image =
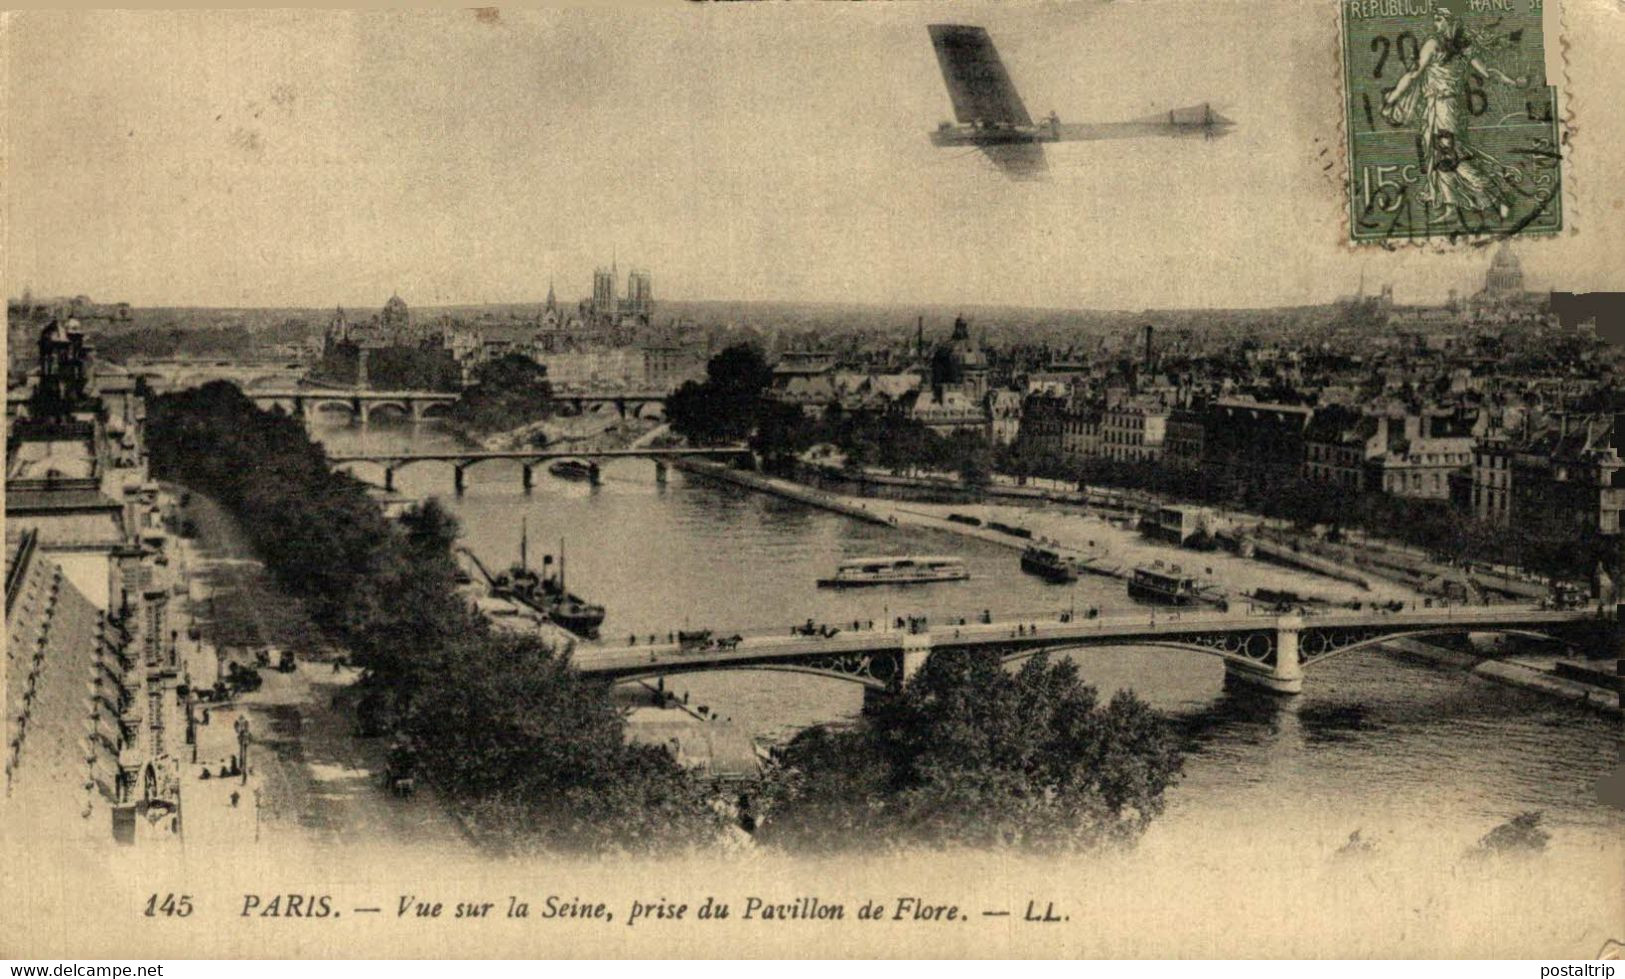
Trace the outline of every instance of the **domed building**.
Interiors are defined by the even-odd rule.
[[[322,359],[313,372],[314,378],[333,384],[378,389],[427,390],[460,390],[463,384],[462,369],[446,341],[445,334],[430,325],[421,330],[415,327],[407,303],[397,294],[392,294],[378,315],[363,324],[351,321],[340,306],[326,332]]]
[[[1474,305],[1489,305],[1525,302],[1529,297],[1521,264],[1508,243],[1503,241],[1493,257],[1485,277],[1484,286],[1473,298]]]
[[[393,294],[383,308],[380,319],[381,326],[388,330],[403,332],[410,328],[410,313],[406,303],[398,294]]]

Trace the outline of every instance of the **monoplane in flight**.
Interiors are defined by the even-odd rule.
[[[1126,122],[1089,124],[1063,124],[1055,112],[1036,125],[1030,117],[986,30],[976,26],[937,24],[928,26],[958,123],[942,122],[930,136],[935,146],[970,146],[981,150],[1005,175],[1018,180],[1042,179],[1048,170],[1043,143],[1151,136],[1200,136],[1210,138],[1225,134],[1235,124],[1216,113],[1205,103]]]

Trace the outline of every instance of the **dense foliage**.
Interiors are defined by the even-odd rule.
[[[545,369],[530,358],[519,354],[508,354],[478,366],[474,372],[473,382],[450,409],[448,420],[456,429],[473,436],[514,429],[549,417],[552,410],[552,391]]]
[[[840,733],[814,728],[792,741],[772,778],[762,838],[792,849],[818,851],[889,845],[963,846],[1063,850],[1132,842],[1163,809],[1165,792],[1180,772],[1181,756],[1172,732],[1158,715],[1130,693],[1119,693],[1103,706],[1069,660],[1052,663],[1039,654],[1014,673],[1003,667],[993,651],[932,656],[902,692],[875,708],[864,727]]]
[[[762,411],[761,423],[751,443],[769,469],[787,470],[799,454],[818,444],[833,444],[845,454],[849,467],[878,467],[898,474],[916,470],[956,473],[972,485],[985,484],[992,470],[994,452],[985,437],[964,429],[945,436],[902,414],[844,413],[835,408],[820,419],[807,418],[792,406],[770,405]]]
[[[674,430],[696,444],[742,441],[754,430],[764,409],[762,393],[772,381],[772,370],[759,349],[746,343],[727,347],[711,358],[707,366],[707,379],[703,382],[686,382],[667,399],[667,416]]]
[[[675,431],[697,444],[747,440],[769,470],[787,471],[796,456],[815,445],[827,443],[842,449],[852,466],[877,466],[899,472],[919,468],[960,473],[973,483],[985,482],[991,470],[992,452],[985,438],[965,431],[946,438],[921,423],[900,414],[842,413],[837,406],[821,419],[807,418],[797,407],[762,397],[772,380],[772,370],[758,349],[745,344],[726,348],[708,362],[706,381],[685,383],[668,401],[667,414]]]
[[[587,680],[537,638],[494,635],[455,593],[455,519],[433,500],[411,510],[397,524],[386,521],[359,481],[330,469],[324,454],[294,419],[258,409],[233,385],[217,383],[151,400],[148,433],[155,474],[211,496],[232,512],[279,585],[304,602],[313,620],[363,668],[362,725],[390,731],[440,789],[470,812],[487,839],[503,845],[663,850],[714,835],[720,824],[701,787],[662,750],[626,744],[623,720],[604,685]]]

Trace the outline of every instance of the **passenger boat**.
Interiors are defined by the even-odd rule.
[[[549,467],[549,472],[556,477],[576,481],[583,481],[597,484],[600,480],[601,471],[599,466],[594,462],[577,459],[564,459],[553,463]]]
[[[854,558],[840,563],[834,576],[821,578],[817,582],[820,587],[851,587],[896,584],[914,584],[969,579],[969,573],[962,559],[957,557],[915,556],[883,557]]]
[[[1135,568],[1126,588],[1130,597],[1145,602],[1177,606],[1190,606],[1205,603],[1228,609],[1228,603],[1224,596],[1211,586],[1201,584],[1195,576],[1184,572],[1178,565],[1164,566],[1160,561]]]
[[[1021,570],[1055,583],[1070,583],[1077,579],[1078,573],[1076,561],[1051,549],[1034,545],[1026,548],[1021,555]]]

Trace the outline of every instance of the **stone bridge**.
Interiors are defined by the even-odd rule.
[[[131,375],[143,378],[154,392],[163,393],[202,386],[213,381],[228,381],[248,393],[258,389],[287,389],[297,384],[307,370],[302,364],[291,362],[244,362],[181,358],[165,359],[131,360],[124,365]]]
[[[1451,606],[1407,611],[1353,611],[1265,616],[1242,613],[1160,610],[1061,622],[998,622],[911,629],[867,628],[827,637],[788,635],[746,637],[733,648],[684,649],[673,643],[578,648],[573,657],[579,670],[618,682],[651,679],[682,673],[748,669],[810,673],[853,682],[875,691],[898,689],[930,656],[990,648],[1006,662],[1021,661],[1041,652],[1060,652],[1093,647],[1151,647],[1183,650],[1222,658],[1229,675],[1281,694],[1301,693],[1306,669],[1339,654],[1365,649],[1387,640],[1492,633],[1552,640],[1575,646],[1608,640],[1615,620],[1594,610],[1552,610],[1529,606]]]
[[[443,463],[452,466],[454,490],[460,495],[465,489],[467,469],[481,461],[506,460],[520,462],[523,488],[527,493],[534,487],[534,466],[551,460],[581,459],[647,458],[656,461],[658,478],[665,479],[666,460],[683,457],[735,458],[749,454],[748,447],[740,445],[701,448],[685,447],[668,448],[654,447],[594,450],[575,449],[491,450],[461,450],[359,454],[337,454],[329,456],[329,462],[336,467],[347,468],[360,464],[371,464],[381,467],[384,476],[383,487],[393,492],[396,472],[410,463]]]
[[[461,396],[456,392],[322,388],[246,389],[245,394],[263,409],[281,408],[284,412],[309,422],[325,412],[342,413],[363,424],[367,424],[374,412],[390,412],[416,422],[444,414]]]
[[[324,413],[340,413],[366,425],[374,413],[385,412],[417,422],[443,415],[461,397],[459,392],[412,390],[380,390],[352,388],[311,387],[273,388],[244,388],[246,394],[262,409],[277,407],[308,422]],[[614,411],[620,417],[663,417],[666,396],[663,392],[557,393],[552,396],[552,403],[570,408],[577,413]]]

